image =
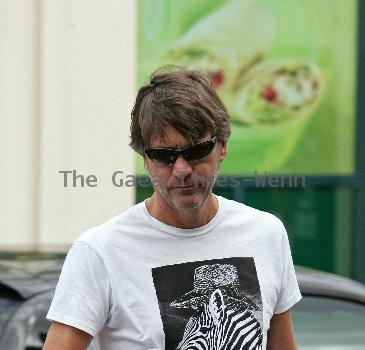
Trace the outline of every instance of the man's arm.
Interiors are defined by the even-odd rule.
[[[79,329],[57,322],[53,321],[50,328],[44,345],[43,350],[85,350],[93,339],[91,335]]]
[[[270,327],[268,332],[267,347],[268,350],[297,350],[297,347],[295,341],[291,319],[290,310],[289,310],[280,314],[274,314],[270,322]]]

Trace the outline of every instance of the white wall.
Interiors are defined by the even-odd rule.
[[[135,94],[135,4],[133,0],[90,1],[86,0],[42,1],[9,0],[0,2],[0,150],[1,168],[0,181],[1,199],[0,224],[0,250],[29,249],[54,250],[66,249],[85,229],[102,222],[130,206],[134,200],[134,188],[117,188],[112,184],[111,176],[115,170],[123,170],[125,174],[134,174],[133,154],[128,145],[130,112]],[[83,175],[95,174],[98,179],[97,187],[71,187],[63,188],[63,176],[59,170],[74,170]]]

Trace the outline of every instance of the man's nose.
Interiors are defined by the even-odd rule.
[[[190,163],[185,159],[184,159],[182,155],[180,154],[173,165],[173,173],[175,176],[180,177],[185,176],[191,174],[193,169]]]

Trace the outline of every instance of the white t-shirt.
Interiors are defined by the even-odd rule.
[[[94,337],[93,345],[102,350],[126,349],[130,350],[165,349],[184,349],[193,344],[210,344],[207,349],[230,342],[252,343],[254,349],[265,349],[270,321],[273,315],[286,311],[301,299],[293,265],[287,234],[282,223],[276,216],[218,196],[219,210],[207,225],[193,229],[181,229],[164,224],[150,215],[144,202],[135,205],[125,212],[100,225],[87,230],[74,243],[67,256],[47,318],[82,329]]]

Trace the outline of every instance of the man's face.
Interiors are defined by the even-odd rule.
[[[214,146],[213,151],[205,157],[195,161],[189,162],[180,154],[174,163],[170,165],[159,164],[150,160],[147,155],[144,155],[144,165],[149,174],[154,185],[156,198],[163,201],[172,208],[180,210],[191,210],[200,207],[208,197],[211,192],[215,179],[218,174],[220,162],[225,158],[227,151],[227,146],[225,142],[217,142]],[[182,148],[191,144],[173,127],[166,127],[165,140],[153,140],[148,148]],[[202,138],[201,141],[205,141],[210,139],[214,136],[207,133],[206,137]]]

